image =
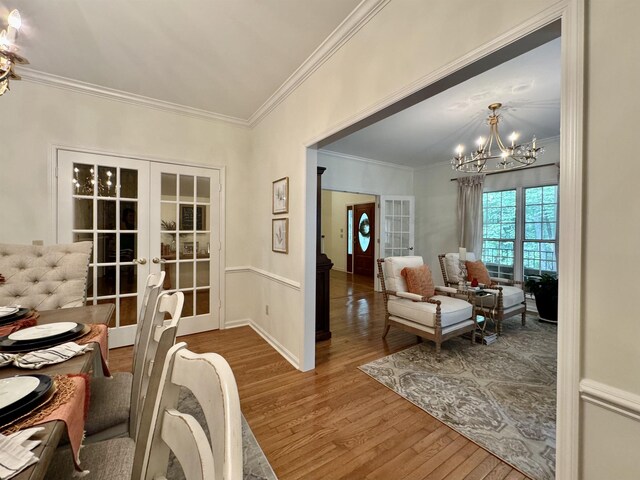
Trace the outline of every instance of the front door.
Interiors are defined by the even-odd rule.
[[[143,292],[148,273],[162,269],[166,271],[165,290],[183,292],[186,297],[178,334],[183,334],[219,328],[220,308],[220,200],[221,190],[218,170],[178,165],[67,150],[58,150],[58,243],[92,240],[94,246],[88,281],[87,304],[115,303],[116,313],[110,325],[109,340],[110,348],[133,344],[140,305],[139,292]]]
[[[373,278],[374,274],[375,240],[375,203],[354,205],[353,240],[353,269],[355,274],[367,276]]]

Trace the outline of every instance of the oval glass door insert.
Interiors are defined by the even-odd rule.
[[[368,215],[365,213],[363,213],[360,218],[358,224],[358,237],[360,246],[362,251],[366,252],[369,246],[370,242],[370,223]]]

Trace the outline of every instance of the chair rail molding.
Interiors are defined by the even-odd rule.
[[[227,267],[225,271],[228,274],[249,273],[256,274],[263,277],[276,282],[297,291],[301,290],[301,283],[287,278],[255,267],[249,266],[237,266],[235,267]]]
[[[591,379],[583,379],[580,383],[580,392],[582,400],[635,420],[640,422],[640,395],[635,394],[624,390],[613,387]]]

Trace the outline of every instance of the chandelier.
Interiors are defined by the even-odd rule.
[[[535,135],[530,143],[515,144],[519,135],[514,131],[509,137],[510,145],[505,146],[500,137],[498,130],[498,126],[501,116],[496,111],[501,108],[502,103],[493,103],[487,107],[492,111],[487,120],[490,129],[488,138],[481,137],[476,141],[477,149],[469,155],[463,155],[464,145],[458,145],[455,151],[456,155],[451,161],[452,169],[465,173],[486,173],[523,168],[532,165],[536,160],[538,156],[544,153],[543,147],[536,147],[536,140]],[[497,150],[494,154],[491,148],[495,146]],[[492,164],[495,159],[496,163]]]
[[[113,182],[112,180],[113,174],[110,170],[106,170],[104,178],[100,178],[100,177],[93,168],[90,168],[89,175],[84,174],[84,179],[79,178],[81,172],[78,167],[74,167],[74,174],[72,180],[75,190],[74,194],[79,195],[86,195],[90,196],[94,194],[94,190],[97,190],[98,196],[111,196],[111,190],[113,186]]]
[[[18,49],[15,43],[21,24],[21,19],[18,9],[13,9],[8,17],[8,25],[7,29],[0,32],[0,95],[4,94],[9,88],[9,79],[20,80],[20,76],[13,71],[14,64],[29,64],[26,59],[17,54]]]

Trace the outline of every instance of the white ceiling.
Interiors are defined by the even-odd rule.
[[[4,19],[9,9],[18,8],[24,22],[17,45],[34,70],[243,120],[248,120],[351,12],[362,0],[0,0],[0,14]]]
[[[530,141],[534,134],[540,139],[559,136],[560,129],[560,37],[438,94],[426,100],[324,147],[323,149],[366,158],[414,167],[449,161],[453,157],[455,147],[461,143],[465,145],[468,153],[477,138],[489,134],[486,119],[489,113],[488,105],[498,101],[504,105],[500,111],[503,117],[499,125],[502,139],[506,142],[509,134],[514,130],[520,133],[520,141]]]

